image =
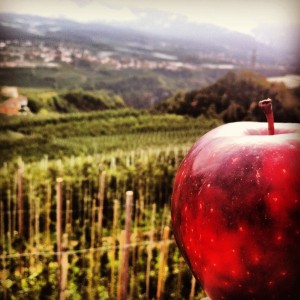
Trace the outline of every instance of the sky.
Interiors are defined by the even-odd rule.
[[[146,11],[159,11],[171,13],[174,17],[179,15],[189,21],[203,23],[210,23],[245,33],[249,33],[258,26],[264,24],[277,26],[278,28],[292,24],[300,24],[300,0],[0,0],[0,12],[7,12],[36,15],[50,17],[61,17],[84,22],[101,20],[110,21],[133,21],[141,18]]]

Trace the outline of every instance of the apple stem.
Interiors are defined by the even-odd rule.
[[[268,124],[268,134],[270,135],[274,135],[275,132],[274,127],[274,120],[272,106],[272,100],[270,98],[263,100],[259,101],[259,106],[263,111],[266,117]]]

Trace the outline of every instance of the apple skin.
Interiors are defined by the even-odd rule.
[[[268,135],[267,123],[249,122],[238,122],[223,125],[209,132],[196,142],[181,163],[175,178],[171,203],[172,224],[176,241],[193,274],[212,300],[226,299],[230,300],[265,299],[300,299],[300,124],[288,123],[275,123],[275,135]]]

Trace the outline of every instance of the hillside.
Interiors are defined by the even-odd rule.
[[[259,100],[270,98],[273,100],[273,108],[275,116],[275,120],[281,122],[300,122],[299,93],[299,88],[291,90],[287,89],[284,84],[274,83],[269,83],[266,78],[258,74],[247,71],[230,72],[210,86],[198,90],[194,90],[186,93],[180,92],[160,103],[155,108],[156,111],[167,113],[173,113],[197,117],[201,115],[219,117],[225,122],[230,122],[246,120],[261,121],[265,120],[263,113],[259,109],[257,104]]]
[[[88,91],[76,90],[57,90],[49,89],[27,88],[21,88],[20,93],[28,98],[28,106],[31,112],[36,113],[57,112],[61,113],[82,112],[96,111],[101,110],[122,108],[127,107],[121,97],[105,90]]]

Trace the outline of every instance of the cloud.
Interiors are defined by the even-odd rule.
[[[75,3],[80,7],[83,7],[88,5],[94,0],[71,0]]]
[[[63,16],[69,19],[74,19],[80,21],[90,21],[105,20],[121,22],[135,20],[141,18],[145,15],[150,16],[152,11],[154,16],[160,11],[162,14],[167,13],[177,17],[185,18],[189,21],[203,23],[211,23],[217,25],[244,32],[249,32],[258,25],[263,23],[280,25],[294,23],[299,23],[300,17],[300,0],[250,0],[189,0],[187,1],[177,0],[73,0],[1,0],[0,11],[55,17]],[[153,19],[149,18],[149,27]]]

